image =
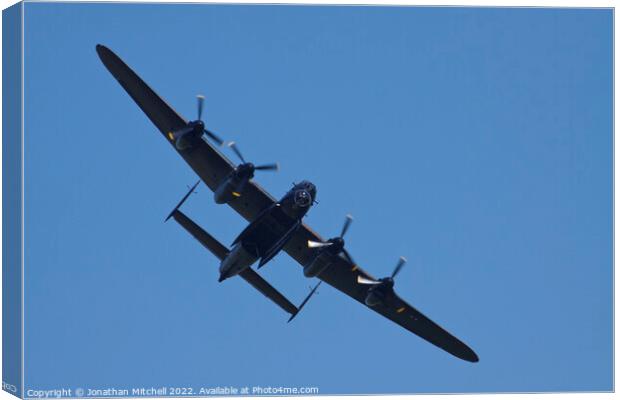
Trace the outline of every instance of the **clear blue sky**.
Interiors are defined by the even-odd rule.
[[[25,9],[26,221],[26,388],[176,385],[316,385],[324,393],[612,390],[612,10],[154,5],[27,3]],[[256,178],[277,198],[304,177],[317,184],[319,203],[305,220],[325,237],[337,234],[347,212],[356,217],[346,244],[358,263],[376,276],[387,276],[401,254],[410,260],[397,280],[396,289],[408,301],[470,345],[482,359],[475,365],[455,359],[326,285],[294,322],[286,325],[287,316],[238,278],[217,284],[217,260],[175,224],[162,221],[196,177],[102,65],[94,49],[98,42],[111,47],[182,115],[195,119],[195,94],[206,94],[206,124],[227,140],[236,140],[247,157],[256,162],[280,161],[282,169],[278,174],[261,173]],[[183,210],[225,243],[230,243],[246,222],[228,207],[214,205],[211,193],[202,185]],[[260,272],[295,302],[300,302],[313,282],[303,277],[301,267],[283,253]]]

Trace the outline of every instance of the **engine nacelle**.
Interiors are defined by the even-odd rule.
[[[330,257],[325,251],[321,251],[309,264],[305,266],[303,272],[306,277],[315,277],[318,275],[330,265]]]
[[[239,179],[233,175],[230,176],[219,185],[214,192],[214,199],[217,204],[223,204],[227,203],[235,198],[240,197],[244,188],[247,183],[247,180]]]
[[[175,131],[170,131],[167,135],[168,139],[174,142],[175,146],[178,150],[185,150],[193,147],[198,144],[203,134],[204,130],[204,124],[200,121],[191,121],[186,126],[179,129]]]
[[[366,305],[371,307],[376,306],[383,303],[385,298],[385,296],[383,292],[375,288],[371,288],[368,292],[365,299],[365,303]]]
[[[202,132],[190,131],[179,136],[175,141],[175,147],[179,150],[186,150],[192,147],[194,147],[202,135]]]

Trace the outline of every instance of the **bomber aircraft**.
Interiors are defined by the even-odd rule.
[[[291,315],[289,322],[295,317],[316,291],[321,282],[325,282],[399,325],[458,358],[475,363],[480,359],[473,350],[399,297],[394,290],[394,279],[406,261],[401,257],[391,275],[377,280],[357,265],[345,247],[344,237],[353,219],[348,215],[339,236],[325,240],[301,220],[316,201],[317,187],[309,181],[298,182],[278,200],[265,191],[253,178],[257,170],[277,170],[277,164],[255,165],[245,160],[237,145],[232,142],[228,145],[242,162],[237,166],[220,152],[213,143],[221,146],[224,142],[220,137],[207,128],[202,120],[204,96],[197,96],[198,112],[196,121],[186,121],[160,97],[122,60],[108,48],[99,44],[96,50],[103,64],[158,129],[169,143],[196,173],[200,179],[181,200],[166,219],[172,218],[220,260],[219,281],[238,275]],[[179,210],[201,181],[213,191],[216,204],[227,204],[250,223],[234,241],[230,250]],[[282,250],[287,253],[302,266],[304,275],[309,278],[316,277],[320,280],[298,307],[293,304],[258,274],[251,266],[259,259],[259,269]]]

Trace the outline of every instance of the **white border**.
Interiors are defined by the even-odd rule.
[[[25,285],[25,264],[24,260],[25,250],[24,242],[25,237],[24,233],[25,229],[24,219],[25,213],[25,191],[24,187],[25,179],[25,169],[24,158],[25,142],[24,138],[25,132],[25,102],[24,97],[25,91],[24,89],[25,79],[24,75],[25,71],[25,25],[25,5],[23,2],[21,5],[21,66],[21,114],[22,118],[21,125],[21,225],[21,302],[21,393],[24,397],[25,389],[25,369],[24,365],[25,361],[25,325],[24,321],[25,313],[25,297],[24,293]]]
[[[583,8],[615,8],[615,1],[603,1],[599,0],[587,1],[569,0],[565,1],[553,0],[538,1],[534,0],[508,1],[494,1],[482,0],[474,1],[462,0],[457,4],[446,5],[446,1],[436,0],[426,0],[422,3],[417,3],[405,0],[373,0],[371,5],[388,6],[443,6],[512,7],[516,8],[527,7],[541,8],[548,7]],[[24,140],[25,126],[25,101],[24,96],[25,66],[25,6],[21,3],[22,23],[21,30],[22,40],[21,115],[21,186],[21,216],[22,220],[21,235],[21,256],[22,266],[21,277],[22,299],[21,322],[22,394],[25,389],[25,343],[24,338],[25,322],[25,285],[24,233],[25,207],[25,150]],[[514,399],[538,397],[544,397],[550,399],[599,399],[616,397],[615,393],[558,393],[544,394],[478,394],[458,395],[463,399],[476,399],[480,396],[492,396],[498,399]],[[614,328],[614,343],[613,347],[614,355],[614,388],[618,376],[615,366],[615,342],[617,333],[615,327],[616,298],[615,293],[616,280],[615,267],[615,247],[616,243],[615,230],[615,208],[616,204],[615,189],[616,166],[615,159],[616,143],[615,139],[616,107],[615,96],[616,74],[615,51],[616,36],[614,11],[614,55],[613,66],[614,70],[613,83],[613,127],[614,131],[613,142],[614,151],[613,164],[614,196],[613,219],[614,240],[613,249],[614,271],[613,270],[614,288],[613,298],[614,306],[613,324]],[[191,0],[177,1],[159,1],[155,0],[143,1],[124,1],[134,3],[218,3],[241,4],[254,4],[267,3],[263,0],[252,0],[236,1],[232,0],[210,1]],[[364,1],[356,0],[340,0],[336,2],[328,0],[313,0],[311,4],[324,5],[338,4],[343,5],[364,5]],[[452,399],[452,395],[416,395],[415,399]],[[309,4],[311,3],[297,0],[270,0],[269,4]],[[303,396],[307,397],[327,397],[340,400],[355,398],[361,399],[368,396],[354,395],[356,396]],[[113,3],[118,1],[57,1],[61,2],[92,3]],[[0,0],[3,9],[17,3],[11,0]],[[6,392],[1,392],[0,400],[15,398]],[[394,395],[372,396],[382,398],[393,398]],[[401,398],[409,398],[413,395],[396,395]],[[282,399],[282,397],[265,397],[265,399]],[[39,2],[33,0],[27,2]]]

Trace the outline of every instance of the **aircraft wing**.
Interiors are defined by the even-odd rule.
[[[160,131],[165,138],[184,159],[210,189],[215,190],[217,186],[234,168],[234,164],[220,152],[204,140],[190,151],[179,152],[167,136],[168,132],[185,126],[187,122],[180,116],[164,101],[133,71],[117,56],[103,45],[97,45],[97,51],[103,63]],[[469,347],[429,319],[413,307],[399,299],[402,304],[397,308],[382,306],[368,308],[386,317],[411,332],[425,339],[455,356],[465,360],[474,362],[479,359]],[[358,275],[375,280],[370,274],[340,257],[336,257],[331,265],[318,276],[323,281],[365,305],[367,286],[356,283]],[[249,222],[253,220],[276,200],[254,181],[250,181],[244,190],[243,196],[234,199],[228,204]],[[284,246],[284,250],[302,266],[307,265],[314,255],[313,250],[308,248],[307,241],[324,241],[321,237],[304,223]]]
[[[415,308],[407,303],[399,297],[397,298],[399,305],[395,307],[390,307],[383,305],[377,307],[376,311],[394,322],[438,347],[459,358],[471,362],[478,362],[479,358],[473,350],[464,343],[431,320]]]
[[[371,307],[366,306],[365,301],[368,287],[357,282],[358,275],[371,280],[375,280],[375,278],[358,266],[352,264],[341,256],[333,257],[333,263],[318,275],[321,280],[353,298],[365,306],[391,320],[411,332],[419,336],[440,348],[459,358],[472,362],[477,362],[478,358],[472,349],[403,300],[397,297],[398,304],[391,306],[382,305]],[[313,250],[307,247],[308,240],[320,242],[324,240],[304,224],[287,244],[284,249],[288,254],[302,265],[306,265],[314,258]]]
[[[114,53],[103,45],[97,45],[96,50],[104,65],[159,130],[175,151],[179,153],[207,186],[214,191],[218,185],[236,166],[214,147],[204,140],[190,151],[181,152],[177,150],[174,142],[169,140],[167,133],[187,126],[187,121],[183,118],[160,97],[128,66]],[[244,190],[244,196],[234,199],[228,204],[248,221],[254,220],[261,212],[276,200],[255,182],[250,181]]]

